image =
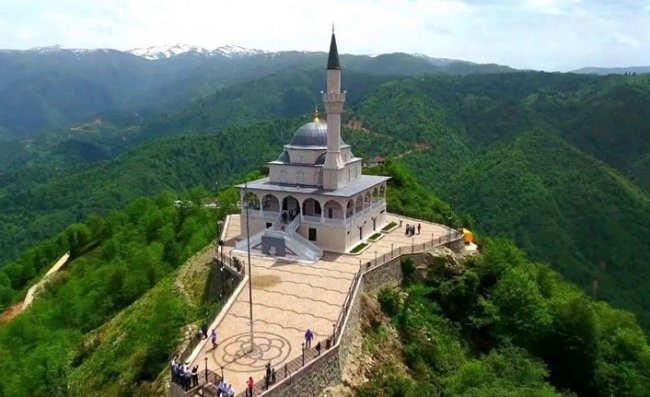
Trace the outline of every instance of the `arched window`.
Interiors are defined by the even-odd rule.
[[[315,164],[317,165],[321,165],[324,164],[326,156],[326,153],[322,153],[316,160]]]
[[[357,196],[356,201],[355,209],[355,213],[358,213],[362,211],[363,209],[363,196],[359,195],[361,196]]]
[[[253,192],[248,192],[243,198],[243,202],[248,205],[249,210],[250,209],[259,210],[260,208],[260,204],[259,199],[256,194],[252,193]]]
[[[343,219],[343,210],[341,206],[337,201],[331,200],[326,202],[324,206],[325,212],[325,218],[330,219]]]
[[[320,203],[316,200],[312,198],[307,198],[303,203],[302,210],[302,214],[306,216],[320,217],[322,212]]]
[[[266,194],[262,199],[262,210],[264,211],[275,212],[279,212],[279,200],[275,196],[271,194]]]
[[[347,204],[346,209],[346,218],[350,218],[353,216],[354,212],[354,200],[352,199],[350,199]]]

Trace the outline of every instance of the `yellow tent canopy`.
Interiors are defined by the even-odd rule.
[[[470,230],[463,228],[464,242],[467,243],[472,243],[473,241],[473,234]]]

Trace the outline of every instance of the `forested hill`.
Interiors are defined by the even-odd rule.
[[[649,303],[650,251],[645,237],[650,233],[650,205],[647,160],[650,150],[650,122],[641,115],[650,113],[650,76],[608,77],[532,73],[492,76],[469,76],[462,78],[433,78],[386,84],[353,109],[353,116],[364,119],[367,130],[413,143],[426,143],[430,149],[413,153],[404,159],[421,181],[452,204],[454,208],[471,216],[477,229],[491,234],[508,236],[535,258],[549,261],[566,276],[589,292],[595,279],[599,281],[598,297],[635,310],[646,327],[650,326]],[[377,145],[379,154],[391,153],[391,149]]]
[[[87,122],[96,117],[105,117],[113,112],[126,112],[137,117],[152,114],[162,109],[172,109],[190,99],[196,99],[230,85],[282,72],[294,72],[321,68],[325,63],[326,53],[292,51],[268,53],[254,52],[239,54],[212,53],[206,54],[191,52],[158,59],[146,59],[130,53],[109,49],[87,50],[55,48],[25,50],[0,50],[0,136],[31,137],[36,129],[63,127],[66,131],[71,123]],[[375,56],[347,55],[341,56],[348,70],[376,75],[390,75],[413,76],[436,73],[460,74],[510,72],[511,68],[492,64],[482,65],[464,61],[439,59],[399,53]]]
[[[649,273],[650,255],[644,236],[650,235],[649,179],[650,169],[649,106],[650,82],[647,76],[601,76],[528,72],[490,75],[440,76],[392,80],[388,76],[360,78],[352,73],[343,83],[351,94],[345,121],[357,120],[344,130],[344,140],[353,145],[355,153],[370,158],[376,155],[400,156],[422,184],[474,220],[471,225],[481,232],[509,237],[536,260],[545,260],[589,293],[596,278],[599,282],[598,298],[635,311],[646,330],[650,328],[650,282]],[[300,123],[306,123],[323,81],[298,72],[293,85],[290,78],[277,76],[268,80],[234,86],[149,123],[135,134],[166,134],[170,139],[146,141],[116,158],[58,172],[49,169],[46,162],[4,174],[0,202],[5,210],[0,216],[0,244],[5,261],[16,256],[19,251],[95,211],[104,212],[120,206],[141,194],[153,194],[163,188],[181,189],[199,183],[209,188],[275,158]],[[240,124],[270,118],[279,113],[297,115],[295,119],[268,121],[242,128],[219,129],[231,119]],[[178,133],[195,134],[216,131],[215,135],[172,137]]]

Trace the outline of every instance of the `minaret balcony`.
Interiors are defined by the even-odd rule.
[[[346,92],[342,92],[338,93],[334,92],[323,92],[322,95],[323,102],[327,104],[328,103],[335,103],[339,102],[341,103],[345,102],[346,98]]]

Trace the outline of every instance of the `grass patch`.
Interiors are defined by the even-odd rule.
[[[353,253],[357,253],[359,252],[369,245],[370,244],[365,243],[361,243],[356,246],[349,252]]]
[[[370,240],[374,241],[378,239],[383,235],[380,233],[377,233],[373,234],[373,235],[369,237],[369,241]]]
[[[397,226],[397,223],[393,221],[394,222],[391,222],[387,225],[382,228],[383,233],[384,232],[388,232],[389,231],[396,226]]]

